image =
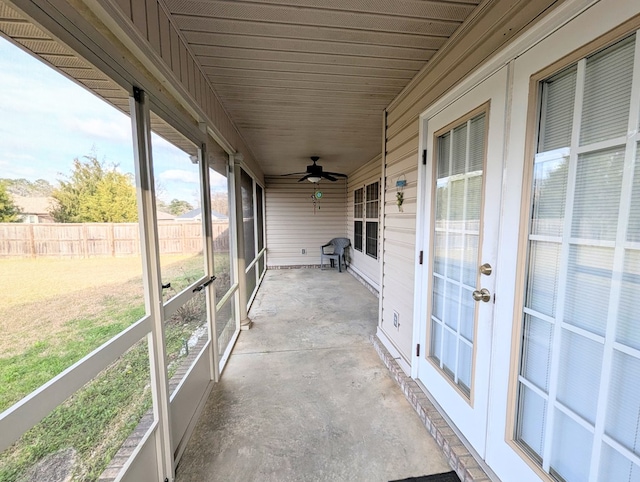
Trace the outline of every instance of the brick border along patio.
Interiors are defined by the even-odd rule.
[[[487,482],[491,480],[453,430],[414,380],[407,376],[376,335],[369,337],[380,357],[394,379],[399,385],[405,396],[420,418],[427,430],[435,440],[447,458],[451,467],[455,471],[462,482]]]

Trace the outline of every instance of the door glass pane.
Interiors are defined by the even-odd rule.
[[[442,368],[466,394],[470,393],[475,319],[475,307],[471,294],[476,285],[478,274],[478,265],[485,143],[485,112],[437,137],[438,158],[436,163],[434,216],[435,228],[432,234],[433,244],[433,290],[432,297],[433,315],[444,322],[451,330],[444,330],[444,351],[442,355]],[[432,356],[437,356],[432,343]]]
[[[635,379],[629,377],[640,372],[640,359],[630,356],[618,351],[614,351],[613,365],[609,398],[610,410],[608,411],[605,430],[608,435],[630,451],[640,457],[640,386]]]
[[[623,147],[581,155],[578,160],[573,214],[572,235],[578,238],[598,240],[614,240],[616,236],[625,148]]]
[[[470,393],[471,379],[472,355],[472,347],[461,338],[458,345],[458,368],[457,372],[458,378],[458,382],[465,393]]]
[[[151,140],[154,177],[156,185],[156,207],[162,281],[163,285],[171,285],[163,291],[165,302],[204,276],[203,231],[203,216],[201,206],[201,192],[198,151],[197,146],[156,115],[151,114],[152,134]]]
[[[440,323],[434,320],[431,325],[431,338],[430,351],[431,355],[435,360],[439,362],[442,357],[442,327]]]
[[[571,246],[569,254],[564,318],[566,322],[604,336],[608,315],[608,307],[612,273],[614,250],[607,248],[598,248],[587,246]]]
[[[553,448],[551,458],[551,473],[557,473],[564,481],[584,481],[588,480],[589,464],[591,453],[593,434],[587,430],[561,411],[556,409],[553,436]]]
[[[456,367],[457,347],[456,334],[445,328],[443,328],[444,340],[442,358],[442,367],[449,376],[453,379],[457,373]]]
[[[459,319],[459,313],[460,289],[458,284],[447,282],[446,285],[445,308],[443,322],[455,331],[457,331]]]
[[[445,292],[444,288],[445,284],[444,280],[440,277],[434,276],[433,279],[433,301],[432,316],[435,316],[438,320],[442,321],[444,316],[443,317],[445,302]]]
[[[445,269],[447,257],[447,238],[446,231],[443,230],[445,224],[441,223],[439,229],[437,223],[434,237],[433,272],[441,275],[445,275]]]
[[[474,337],[474,325],[476,304],[472,297],[472,293],[473,289],[462,288],[461,306],[460,321],[460,335],[470,342],[472,342]]]
[[[558,399],[576,413],[590,422],[595,424],[595,419],[603,353],[603,345],[567,330],[562,330],[562,337],[560,353],[560,364],[558,380]]]
[[[626,250],[624,273],[622,279],[622,286],[619,307],[619,318],[617,330],[616,340],[621,343],[634,348],[640,351],[640,332],[639,325],[640,303],[640,250]]]
[[[554,317],[556,312],[557,292],[557,285],[559,270],[561,244],[555,243],[551,243],[539,241],[531,241],[529,255],[529,269],[526,302],[527,307],[538,312],[549,316]]]
[[[588,58],[586,64],[584,103],[582,113],[582,126],[580,134],[580,144],[584,145],[625,135],[627,131],[633,72],[633,61],[635,40],[633,36]]]
[[[539,144],[539,151],[543,152],[570,146],[575,99],[576,74],[577,68],[573,66],[545,81],[542,87],[542,95],[544,99],[544,110],[541,116],[541,128]]]
[[[640,143],[636,149],[635,170],[633,181],[631,208],[627,230],[627,241],[640,242]]]
[[[520,419],[518,429],[519,440],[524,443],[526,448],[534,455],[541,457],[543,453],[546,423],[547,409],[547,402],[527,386],[523,384],[520,389],[520,410],[523,415]]]
[[[550,352],[552,344],[553,331],[553,326],[549,323],[532,316],[526,315],[525,319],[523,347],[521,375],[530,382],[545,392],[548,392],[550,369]]]
[[[568,178],[569,154],[568,148],[536,155],[534,167],[534,179],[533,184],[531,234],[554,236],[560,236],[564,228],[564,211],[566,199],[566,193]]]
[[[464,244],[462,264],[463,272],[462,282],[469,287],[475,287],[478,279],[477,256],[479,245],[479,235],[473,234],[468,234],[464,236]],[[475,226],[474,230],[479,229],[479,226]]]
[[[636,464],[622,455],[609,445],[603,443],[602,448],[602,454],[598,482],[618,481],[633,482],[640,482],[640,465]]]

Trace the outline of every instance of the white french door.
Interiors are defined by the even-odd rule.
[[[423,300],[420,331],[421,352],[418,363],[418,377],[481,456],[485,450],[494,292],[499,224],[504,135],[504,123],[507,73],[504,67],[461,98],[424,120],[423,135],[427,156],[423,187],[425,200],[422,214],[424,263],[420,294]]]
[[[515,441],[544,471],[561,482],[640,481],[640,330],[638,326],[640,302],[640,142],[640,39],[635,33],[541,81],[539,127],[534,166],[527,251],[528,268],[521,324],[522,342],[518,381]]]

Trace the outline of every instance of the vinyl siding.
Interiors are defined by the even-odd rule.
[[[403,357],[407,363],[411,363],[413,343],[414,297],[414,280],[416,261],[416,218],[418,166],[421,161],[419,150],[419,115],[435,101],[557,3],[551,0],[512,1],[497,0],[493,2],[486,2],[451,38],[443,48],[409,84],[389,106],[385,132],[386,147],[385,160],[385,196],[383,232],[382,236],[383,272],[380,328]],[[396,202],[396,180],[404,176],[407,182],[404,192],[403,212],[399,212]],[[400,324],[397,329],[393,324],[393,310],[400,314]]]
[[[381,180],[381,156],[379,155],[349,175],[347,191],[347,234],[353,245],[354,241],[354,191],[367,185]],[[350,252],[351,258],[351,267],[360,275],[364,277],[375,288],[379,290],[380,278],[380,263],[381,251],[379,247],[378,252],[378,259],[374,259],[363,252],[357,251],[352,247]]]
[[[347,184],[342,179],[335,182],[322,181],[318,186],[323,196],[314,209],[313,200],[314,186],[308,182],[297,182],[296,178],[268,178],[266,179],[265,200],[267,257],[267,267],[306,266],[314,266],[320,263],[320,247],[333,237],[347,237],[347,213],[345,209],[347,197]],[[301,254],[302,249],[306,249],[306,255]]]
[[[163,64],[169,76],[173,76],[173,80],[181,85],[195,108],[199,110],[224,140],[244,155],[244,163],[255,176],[262,182],[261,171],[249,148],[225,110],[204,74],[201,67],[188,47],[186,42],[159,0],[115,0],[114,4],[118,6],[122,15],[129,20],[139,35],[138,41],[147,47],[156,63]]]

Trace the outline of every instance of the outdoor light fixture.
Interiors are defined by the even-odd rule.
[[[318,183],[321,179],[321,177],[319,176],[310,176],[306,179],[312,183]]]

